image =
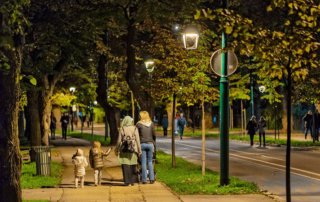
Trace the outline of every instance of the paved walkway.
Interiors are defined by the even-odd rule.
[[[104,168],[102,176],[102,186],[95,187],[94,184],[93,173],[93,169],[89,166],[86,168],[85,187],[76,189],[74,187],[74,167],[70,159],[79,147],[84,151],[85,156],[88,160],[89,150],[91,146],[91,142],[75,138],[68,138],[68,140],[62,140],[60,135],[58,135],[55,141],[51,142],[56,146],[54,150],[58,150],[61,154],[60,159],[56,158],[54,159],[62,162],[64,169],[60,187],[54,188],[32,189],[24,189],[22,195],[24,199],[37,199],[64,202],[131,202],[189,202],[197,201],[205,202],[209,201],[248,202],[254,202],[258,201],[267,202],[275,201],[262,195],[224,196],[205,195],[195,196],[190,196],[186,195],[180,196],[172,193],[170,189],[161,183],[157,182],[153,185],[149,184],[145,185],[139,184],[129,187],[124,186],[122,179],[122,171],[120,165],[116,163],[117,158],[113,152],[104,160]],[[102,150],[107,150],[107,147],[103,147]]]

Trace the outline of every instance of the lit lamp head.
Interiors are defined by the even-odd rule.
[[[152,73],[154,70],[154,61],[153,60],[149,60],[145,62],[146,68],[149,73]]]
[[[259,89],[260,92],[263,93],[265,92],[266,88],[265,86],[260,86]]]
[[[72,94],[73,93],[75,92],[75,87],[70,87],[69,90]]]
[[[183,38],[184,46],[185,49],[197,49],[199,38],[199,31],[197,27],[198,26],[192,25],[187,25],[183,34]]]
[[[94,101],[94,105],[97,105],[99,103],[96,101]]]

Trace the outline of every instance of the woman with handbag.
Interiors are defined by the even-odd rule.
[[[146,111],[141,111],[140,114],[140,120],[137,124],[137,128],[139,132],[141,147],[142,152],[141,157],[142,174],[142,178],[143,184],[147,184],[147,165],[148,163],[148,167],[150,184],[154,184],[154,177],[153,162],[152,162],[154,150],[154,146],[156,138],[155,133],[155,129],[154,125],[151,120],[148,112]]]
[[[122,126],[119,131],[119,134],[117,144],[115,151],[118,156],[118,158],[117,162],[122,165],[123,177],[125,185],[128,186],[135,185],[133,184],[138,182],[138,181],[136,173],[136,165],[138,164],[137,159],[139,158],[136,156],[141,154],[141,149],[139,136],[138,129],[134,126],[133,125],[131,116],[127,116],[123,119]]]
[[[257,124],[256,118],[257,117],[253,116],[252,117],[248,123],[247,128],[246,128],[248,132],[249,136],[250,134],[251,146],[253,146],[253,141],[256,130]]]

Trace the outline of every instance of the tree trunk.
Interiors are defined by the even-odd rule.
[[[20,90],[20,78],[21,58],[22,58],[21,51],[18,47],[16,52],[12,50],[8,50],[3,46],[0,47],[0,51],[8,58],[9,70],[0,70],[0,93],[1,97],[0,102],[0,114],[3,116],[0,119],[0,201],[9,202],[18,202],[22,201],[21,190],[21,166],[22,162],[19,148],[18,127],[19,98]]]
[[[127,57],[127,61],[126,80],[135,97],[138,102],[141,109],[141,111],[148,111],[148,112],[150,116],[151,120],[153,120],[154,114],[154,110],[155,104],[154,100],[151,96],[147,91],[141,91],[141,88],[136,78],[136,69],[135,65],[136,61],[136,56],[134,46],[135,37],[136,33],[135,21],[133,20],[129,20],[129,24],[127,28],[127,51],[126,49]]]
[[[24,113],[23,111],[19,111],[18,127],[19,131],[19,139],[24,138],[25,129],[24,128]]]
[[[56,128],[59,130],[61,130],[61,126],[60,122],[61,116],[61,106],[59,105],[52,105],[52,113],[54,117],[55,117],[57,121]]]
[[[30,124],[29,108],[30,107],[26,106],[24,108],[26,122],[26,126],[25,135],[30,142],[31,129],[30,131],[31,124],[30,126],[31,122]]]
[[[116,111],[115,107],[112,107],[107,101],[107,92],[106,77],[107,71],[106,73],[107,58],[105,55],[101,55],[100,58],[99,64],[97,68],[98,76],[98,86],[96,90],[97,94],[97,100],[100,105],[104,110],[106,114],[110,129],[110,136],[111,140],[110,144],[114,146],[117,142],[118,136],[118,132],[116,116]]]
[[[255,108],[254,109],[254,115],[256,116],[257,120],[259,120],[261,115],[260,110],[260,94],[259,89],[257,92],[256,88],[254,91],[256,95],[259,95],[256,97],[254,97]]]
[[[38,91],[36,90],[30,90],[27,92],[28,106],[28,115],[27,119],[29,120],[30,124],[30,146],[41,146],[41,139],[40,122],[39,115],[38,96]],[[34,150],[31,150],[31,155],[30,157],[32,162],[36,161],[35,160],[35,154]]]
[[[169,122],[168,126],[168,130],[171,130],[172,126],[172,120],[173,106],[173,101],[169,102],[171,103],[166,103],[166,108],[168,115],[167,113],[168,117],[168,124]]]
[[[288,130],[287,125],[288,127],[288,117],[287,119],[288,109],[287,111],[288,107],[287,101],[288,99],[288,95],[285,89],[282,89],[283,98],[282,99],[282,104],[281,102],[283,111],[282,124],[283,127],[282,132],[284,134],[286,134]],[[291,113],[291,131],[293,131],[293,117]]]

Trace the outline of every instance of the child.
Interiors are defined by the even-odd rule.
[[[83,151],[80,149],[78,149],[76,153],[76,154],[73,155],[72,160],[73,158],[72,162],[75,166],[74,170],[75,172],[75,188],[79,187],[78,186],[78,182],[80,179],[81,184],[81,188],[85,187],[84,186],[84,183],[85,167],[89,166],[88,165],[88,163],[85,157],[83,157]]]
[[[110,154],[111,150],[111,148],[109,148],[107,152],[105,152],[101,151],[101,143],[97,141],[93,141],[93,146],[90,151],[89,157],[90,165],[94,170],[94,174],[95,186],[101,185],[101,181],[103,164],[103,156],[107,156]]]

